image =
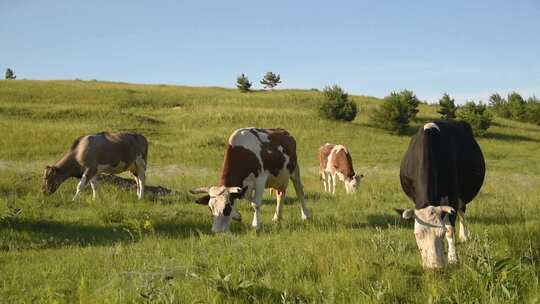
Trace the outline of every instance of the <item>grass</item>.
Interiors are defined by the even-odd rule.
[[[322,99],[320,91],[280,90],[242,94],[235,90],[85,81],[0,81],[0,280],[0,303],[124,303],[128,302],[193,303],[525,303],[539,302],[540,246],[540,127],[497,118],[485,137],[479,139],[487,164],[487,177],[481,193],[468,209],[468,221],[473,237],[469,243],[458,243],[461,264],[436,272],[422,270],[410,222],[401,222],[392,212],[392,208],[412,205],[401,191],[398,178],[400,160],[409,142],[409,137],[388,134],[370,125],[367,114],[379,103],[375,97],[351,96],[361,112],[352,124],[318,119],[317,110]],[[194,203],[187,189],[217,183],[226,140],[234,129],[247,126],[287,128],[298,141],[298,155],[312,219],[303,224],[292,185],[280,225],[270,223],[275,206],[271,196],[266,195],[262,211],[263,229],[257,233],[250,228],[251,212],[246,201],[238,205],[245,222],[233,224],[231,235],[210,235],[211,218],[207,209]],[[54,196],[45,198],[39,193],[42,169],[59,158],[77,136],[103,130],[133,130],[143,133],[150,140],[148,183],[162,185],[179,191],[179,195],[136,201],[135,194],[105,186],[99,188],[99,198],[93,202],[88,189],[78,203],[69,201],[75,190],[76,180],[66,182]],[[336,198],[323,193],[317,173],[316,149],[326,142],[340,143],[350,147],[357,171],[366,175],[359,193],[347,197],[341,184]],[[421,105],[419,117],[409,132],[437,115],[434,107]]]

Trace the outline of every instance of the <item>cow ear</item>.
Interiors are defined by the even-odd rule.
[[[210,196],[208,195],[206,195],[200,198],[195,201],[198,204],[203,205],[207,205],[209,204]]]
[[[398,208],[394,209],[403,219],[410,219],[414,218],[414,210],[412,209],[396,209]]]

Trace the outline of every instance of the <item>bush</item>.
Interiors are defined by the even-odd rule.
[[[538,125],[540,125],[540,100],[533,96],[529,98],[526,105],[525,118],[526,121]]]
[[[487,110],[487,106],[480,101],[477,105],[474,101],[469,101],[463,106],[458,109],[457,114],[458,119],[468,122],[471,126],[475,135],[481,136],[485,135],[486,131],[490,127],[492,120],[492,116]]]
[[[277,75],[272,72],[267,72],[264,77],[260,82],[264,87],[264,88],[268,88],[272,89],[280,83],[281,83],[280,76],[278,73]]]
[[[385,97],[381,105],[370,113],[370,119],[377,127],[394,132],[401,133],[407,129],[412,111],[411,110],[412,105],[407,98],[404,98],[404,94],[392,92],[389,96]]]
[[[16,77],[12,69],[11,68],[7,68],[5,74],[5,79],[8,80],[12,80],[16,79]]]
[[[494,93],[496,94],[492,94],[489,98],[489,106],[494,113],[499,116],[505,118],[510,118],[511,114],[509,110],[508,109],[508,105],[506,100],[499,95],[500,94]]]
[[[450,97],[446,92],[440,100],[439,98],[439,106],[441,107],[438,111],[439,114],[441,114],[441,118],[444,119],[453,119],[456,117],[456,113],[457,107],[456,107],[454,99],[450,98]]]
[[[252,84],[249,80],[245,74],[241,74],[238,78],[237,76],[237,81],[236,85],[238,89],[242,92],[249,92],[252,85]]]
[[[323,92],[325,101],[323,103],[320,107],[319,112],[322,117],[328,119],[350,121],[354,120],[358,112],[357,105],[353,102],[348,100],[348,95],[342,88],[337,85],[331,87],[327,86]]]
[[[516,92],[512,92],[512,93],[508,95],[507,102],[508,110],[510,114],[512,119],[520,121],[524,121],[525,119],[526,103],[522,96]]]
[[[409,120],[415,119],[418,112],[419,112],[418,107],[420,101],[415,94],[411,91],[407,90],[403,90],[397,94],[402,101],[407,103],[408,107],[408,116]]]

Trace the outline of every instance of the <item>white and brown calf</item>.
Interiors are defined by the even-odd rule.
[[[344,182],[346,193],[352,193],[356,192],[364,175],[357,175],[354,170],[351,156],[348,150],[345,146],[332,144],[327,143],[320,148],[318,157],[320,165],[319,173],[323,183],[324,191],[333,193],[334,195],[338,179]]]
[[[45,195],[53,194],[64,181],[71,177],[80,178],[73,201],[77,198],[88,183],[90,183],[93,193],[93,198],[96,198],[97,180],[98,174],[116,174],[128,171],[133,175],[137,184],[137,196],[141,200],[144,194],[145,175],[148,149],[148,144],[146,138],[140,134],[125,132],[112,133],[106,132],[84,136],[76,139],[69,150],[58,162],[51,166],[47,166],[45,170],[43,179],[42,190]]]
[[[300,178],[300,171],[297,160],[296,143],[293,137],[286,131],[282,129],[271,129],[243,128],[235,131],[229,138],[227,152],[226,150],[219,186],[197,188],[190,191],[192,193],[203,193],[208,194],[200,198],[195,202],[208,206],[214,218],[212,232],[228,232],[231,219],[239,219],[240,216],[234,207],[235,199],[244,198],[251,202],[254,212],[252,226],[257,229],[260,225],[260,210],[264,189],[269,188],[277,190],[277,207],[272,221],[279,221],[281,217],[284,197],[290,179],[294,186],[301,204],[301,219],[307,219],[309,214],[304,196],[303,188]]]

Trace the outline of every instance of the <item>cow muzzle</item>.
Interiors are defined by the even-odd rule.
[[[218,216],[214,216],[213,220],[212,231],[214,233],[225,233],[229,232],[229,229],[231,220],[231,216],[228,216],[220,215]]]

